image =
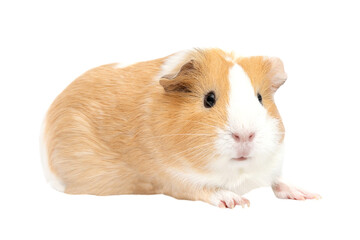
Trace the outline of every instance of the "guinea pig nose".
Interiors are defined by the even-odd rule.
[[[237,133],[232,133],[232,135],[233,139],[237,142],[249,142],[253,141],[254,137],[255,139],[255,134],[256,133],[252,132],[248,134],[242,134],[244,135]]]
[[[251,132],[248,137],[248,141],[250,142],[254,140],[253,139],[255,138],[255,133],[253,132]]]
[[[240,136],[238,134],[234,133],[232,133],[232,135],[233,139],[237,142],[240,142]]]

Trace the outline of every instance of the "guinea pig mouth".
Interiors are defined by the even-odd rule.
[[[247,157],[239,157],[237,158],[232,158],[233,160],[240,161],[244,161],[248,159]]]

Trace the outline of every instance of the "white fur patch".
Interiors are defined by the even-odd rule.
[[[130,63],[125,64],[127,63],[118,63],[116,64],[112,67],[116,69],[121,68],[125,68],[129,66],[133,65],[133,63],[128,64]]]
[[[63,192],[65,191],[65,186],[59,178],[54,174],[50,168],[48,161],[48,157],[46,144],[44,140],[44,136],[45,122],[44,122],[41,129],[40,141],[40,145],[41,157],[43,169],[44,174],[47,181],[54,189],[58,191]]]
[[[203,174],[193,171],[189,168],[182,172],[177,169],[168,168],[165,170],[181,182],[191,184],[193,188],[200,190],[204,187],[225,189],[240,195],[240,196],[256,188],[261,187],[269,186],[280,176],[283,157],[283,144],[279,144],[274,151],[277,153],[267,156],[263,156],[264,158],[261,164],[257,162],[247,162],[247,164],[239,164],[239,162],[235,162],[226,156],[218,159],[211,159],[212,162],[209,167],[210,172],[206,174],[204,172]]]
[[[231,63],[234,63],[235,65],[235,59],[233,58],[231,57],[233,56],[227,55],[225,56],[225,60]]]
[[[184,50],[179,52],[178,52],[168,57],[162,65],[161,68],[160,72],[158,74],[155,79],[157,81],[162,77],[169,74],[174,72],[174,70],[181,67],[185,62],[191,52],[191,50]]]
[[[266,111],[259,102],[257,98],[256,94],[251,83],[251,81],[240,65],[236,64],[229,70],[230,91],[229,95],[228,116],[229,126],[232,130],[236,132],[249,129],[250,130],[254,130],[255,126],[259,121],[259,119],[265,118]]]

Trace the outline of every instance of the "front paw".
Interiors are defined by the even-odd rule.
[[[244,209],[245,205],[250,206],[250,201],[245,198],[240,196],[233,192],[226,190],[218,190],[212,194],[210,201],[211,204],[217,206],[221,208],[233,208],[237,205],[241,205]]]
[[[277,182],[272,185],[272,188],[274,192],[275,196],[281,199],[290,199],[297,200],[316,199],[321,199],[321,197],[319,194],[311,193],[307,191],[301,189],[284,183],[282,182]]]

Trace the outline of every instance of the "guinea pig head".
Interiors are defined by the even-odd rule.
[[[163,66],[164,73],[160,80],[160,84],[163,88],[163,93],[154,101],[158,102],[156,112],[159,119],[167,119],[158,127],[154,128],[154,136],[167,136],[165,143],[163,138],[158,138],[160,148],[165,152],[170,160],[180,165],[194,167],[199,170],[217,169],[225,167],[244,167],[266,161],[268,157],[275,153],[283,138],[284,130],[282,122],[274,102],[274,92],[287,80],[281,60],[277,58],[258,57],[242,58],[237,58],[218,49],[196,50],[184,53],[180,56],[170,56]]]

